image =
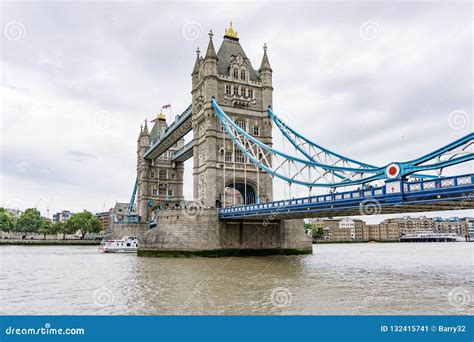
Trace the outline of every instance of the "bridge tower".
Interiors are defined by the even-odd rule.
[[[137,213],[141,218],[141,222],[146,223],[151,222],[153,211],[159,207],[172,207],[177,205],[184,199],[183,194],[183,183],[184,165],[180,162],[171,162],[171,156],[175,151],[184,146],[184,139],[180,140],[161,156],[153,160],[145,159],[144,157],[145,151],[161,137],[168,126],[164,113],[159,113],[156,119],[152,120],[153,126],[149,133],[147,121],[141,129],[137,143],[137,174],[138,178],[137,197]]]
[[[268,145],[272,145],[272,125],[267,113],[268,107],[272,105],[272,71],[265,46],[260,68],[255,70],[243,49],[231,23],[229,29],[225,30],[223,41],[217,53],[214,47],[212,30],[209,34],[209,42],[205,56],[201,57],[198,48],[192,78],[193,154],[193,196],[208,207],[220,207],[242,203],[250,204],[272,200],[272,180],[271,176],[255,167],[232,142],[223,129],[210,103],[213,97],[239,126]]]

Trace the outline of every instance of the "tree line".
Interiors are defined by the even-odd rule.
[[[0,229],[4,232],[20,232],[25,234],[25,236],[29,233],[37,233],[42,235],[45,240],[47,235],[53,235],[62,234],[62,238],[65,239],[66,235],[74,234],[80,232],[82,240],[87,233],[99,233],[101,229],[100,221],[91,213],[86,211],[73,215],[70,219],[65,222],[58,221],[53,223],[49,220],[43,218],[38,210],[34,208],[27,209],[18,217],[7,211],[3,208],[0,208]]]

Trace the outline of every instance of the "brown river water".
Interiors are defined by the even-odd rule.
[[[474,310],[474,243],[377,243],[313,245],[313,255],[295,256],[215,258],[144,258],[131,254],[100,254],[96,246],[0,246],[0,314],[20,314],[47,315],[76,314],[95,315],[99,314],[130,315],[206,314],[229,315],[263,314],[278,315],[394,314],[409,315],[419,314],[450,315],[472,314]]]

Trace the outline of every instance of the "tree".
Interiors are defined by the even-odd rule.
[[[312,230],[312,237],[317,239],[318,238],[322,238],[324,234],[324,231],[322,227],[313,227]]]
[[[55,235],[56,235],[61,232],[61,225],[65,225],[62,222],[58,221],[53,223],[52,222],[50,230],[50,234]]]
[[[42,225],[44,221],[40,214],[38,210],[34,208],[28,208],[21,214],[17,222],[16,226],[16,230],[20,232],[28,233],[32,233],[37,232]]]
[[[81,239],[83,239],[87,233],[99,233],[101,227],[100,222],[91,212],[86,211],[73,215],[65,224],[67,230],[74,232],[81,231]]]
[[[0,208],[0,229],[5,232],[9,232],[13,230],[14,226],[14,219],[13,215],[9,212],[7,212],[4,208]]]
[[[67,225],[63,222],[62,221],[58,221],[54,223],[52,228],[53,234],[56,233],[62,234],[62,238],[64,241],[66,234],[72,234],[76,231],[71,230],[74,228],[69,225]]]
[[[40,227],[39,226],[37,231],[38,233],[43,235],[43,238],[45,241],[47,233],[48,234],[52,234],[52,223],[49,221],[43,220],[43,221]]]

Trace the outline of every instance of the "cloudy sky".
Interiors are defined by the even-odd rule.
[[[216,49],[220,44],[224,30],[232,19],[245,51],[256,69],[260,65],[265,41],[274,74],[274,111],[285,114],[290,125],[320,144],[338,152],[369,163],[383,165],[393,161],[404,161],[428,152],[472,131],[474,123],[472,112],[473,11],[471,2],[440,3],[410,2],[243,2],[163,2],[159,1],[49,2],[2,2],[1,31],[1,201],[3,205],[22,208],[36,206],[45,214],[48,207],[52,213],[62,209],[99,211],[108,209],[117,201],[128,202],[136,172],[136,143],[140,125],[145,118],[153,119],[163,104],[171,103],[175,115],[190,103],[191,72],[197,47],[206,50],[209,29],[214,30]],[[188,161],[185,182],[185,197],[192,198],[191,169]],[[283,194],[281,184],[276,184],[276,198]],[[471,166],[449,172],[473,171]]]

